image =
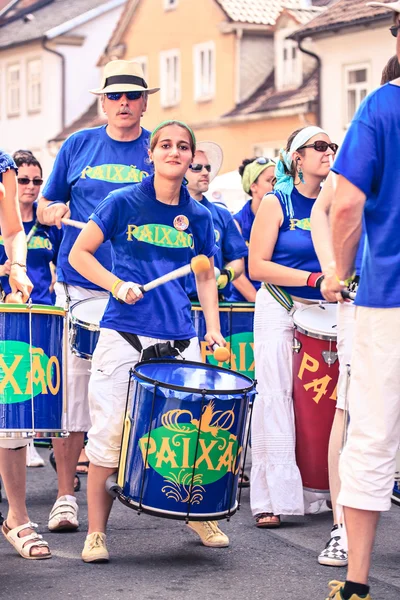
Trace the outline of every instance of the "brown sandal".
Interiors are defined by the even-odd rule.
[[[276,528],[280,527],[281,523],[280,516],[272,513],[260,513],[255,516],[256,523],[256,527],[261,528]]]

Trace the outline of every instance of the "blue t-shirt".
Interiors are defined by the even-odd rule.
[[[138,184],[110,193],[90,217],[101,229],[105,240],[109,240],[117,258],[112,270],[117,277],[123,280],[144,284],[160,276],[189,263],[194,254],[204,254],[211,258],[219,250],[215,244],[214,226],[210,212],[190,196],[186,188],[182,185],[179,205],[168,205],[156,200],[153,175]],[[191,318],[191,304],[185,290],[184,277],[145,293],[144,298],[135,305],[122,304],[111,296],[99,326],[119,331],[161,339],[190,339],[196,335]]]
[[[27,261],[27,274],[34,286],[31,295],[32,302],[36,304],[41,304],[50,305],[54,304],[54,296],[50,293],[49,289],[52,279],[50,263],[56,264],[58,252],[62,238],[62,231],[54,226],[50,227],[39,224],[37,229],[30,241],[28,246]],[[27,235],[34,225],[36,220],[36,205],[33,206],[34,220],[27,222],[23,222],[25,233]],[[2,238],[0,234],[0,264],[4,264],[7,258]],[[0,280],[6,294],[11,293],[8,277],[1,277]]]
[[[215,240],[218,247],[218,251],[214,258],[215,266],[221,271],[228,262],[248,256],[248,251],[245,243],[229,211],[221,205],[216,205],[203,196],[200,202],[202,206],[206,207],[211,213],[214,225]],[[194,274],[190,274],[186,279],[186,290],[190,298],[197,298],[197,293]],[[230,296],[230,283],[222,291],[225,297]]]
[[[400,307],[400,237],[399,233],[400,211],[400,87],[389,83],[372,92],[361,104],[347,133],[333,167],[334,172],[342,175],[363,192],[367,196],[364,211],[364,221],[366,237],[360,280],[356,300],[357,305],[376,308]]]
[[[233,216],[233,218],[239,225],[241,229],[242,235],[247,247],[249,246],[251,231],[254,222],[255,216],[251,208],[251,204],[252,200],[249,200],[240,211]],[[229,298],[226,300],[233,302],[247,302],[246,298],[232,285],[231,285]],[[251,280],[249,275],[248,258],[247,254],[244,259],[245,263],[245,274],[257,291],[261,287],[261,282]]]
[[[320,272],[321,268],[314,248],[311,236],[310,216],[315,199],[311,199],[301,195],[295,187],[290,197],[286,197],[279,191],[271,192],[280,201],[284,217],[283,222],[280,228],[271,261],[275,263],[296,269],[314,272]],[[323,298],[319,289],[306,286],[279,286],[289,294],[301,298],[313,300],[322,300]],[[292,214],[288,209],[291,204]]]
[[[149,131],[143,129],[139,138],[130,142],[115,141],[106,133],[106,125],[96,128],[83,130],[73,134],[65,141],[58,154],[51,174],[43,191],[43,197],[52,201],[70,202],[71,219],[86,222],[99,203],[112,191],[125,185],[139,182],[153,170],[148,157]],[[101,289],[77,273],[68,262],[68,255],[79,233],[79,229],[67,225],[62,240],[57,267],[57,281],[90,289]],[[111,269],[112,259],[110,242],[106,242],[96,251],[96,257],[106,269]]]
[[[8,154],[4,152],[0,149],[0,182],[4,181],[3,180],[2,174],[8,170],[13,168],[17,173],[17,168],[15,163],[12,157]]]

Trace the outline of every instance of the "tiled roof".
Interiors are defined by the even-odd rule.
[[[254,24],[274,26],[276,20],[283,8],[301,8],[302,4],[301,0],[216,0],[229,18],[234,22]]]
[[[96,99],[90,107],[81,116],[68,126],[63,129],[60,133],[56,135],[53,139],[49,140],[51,142],[61,142],[65,140],[68,136],[77,131],[86,128],[99,126],[104,124],[107,122],[105,118],[98,115],[98,100]]]
[[[0,48],[23,44],[30,41],[42,39],[49,30],[75,18],[106,3],[106,0],[42,0],[29,7],[29,12],[35,17],[30,20],[25,20],[21,18],[11,20],[11,22],[4,21],[0,26]],[[35,10],[35,4],[40,7]],[[21,8],[24,14],[26,12]]]
[[[299,24],[304,25],[308,23],[312,19],[318,15],[322,13],[323,8],[310,8],[306,9],[285,9],[283,14],[288,14],[292,16]]]
[[[291,37],[297,39],[304,38],[310,35],[334,30],[338,28],[349,27],[386,19],[394,14],[384,8],[366,6],[366,0],[337,0],[334,4],[326,9],[323,13],[317,16],[306,25],[295,32]]]
[[[274,71],[270,74],[260,87],[254,92],[250,98],[238,105],[230,112],[224,115],[224,118],[229,118],[249,115],[257,113],[264,113],[281,109],[288,109],[312,103],[316,101],[318,93],[318,74],[316,69],[308,76],[300,87],[294,90],[276,91],[274,84]]]

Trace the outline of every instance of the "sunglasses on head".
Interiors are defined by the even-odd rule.
[[[400,25],[394,25],[389,28],[389,29],[393,37],[397,38],[400,27]]]
[[[324,141],[320,140],[322,141],[317,141],[312,144],[310,144],[304,145],[297,149],[299,150],[307,148],[312,148],[317,151],[320,152],[324,153],[330,148],[335,155],[339,147],[337,144],[333,143],[328,143]]]
[[[107,93],[105,94],[108,99],[112,101],[119,101],[122,97],[124,95],[126,96],[127,100],[131,101],[133,100],[137,100],[142,96],[142,92],[140,91],[131,91],[129,92],[119,92]]]
[[[255,164],[263,165],[267,164],[271,162],[275,164],[275,162],[271,159],[264,157],[257,157],[253,162],[257,163]]]
[[[31,179],[27,177],[19,177],[17,180],[19,184],[23,185],[27,185],[31,182],[36,186],[41,186],[43,183],[43,179],[41,178],[37,178]]]
[[[211,171],[211,166],[210,164],[202,165],[204,164],[195,163],[189,166],[189,168],[194,172],[196,172],[200,173],[203,169],[204,168],[209,174]]]

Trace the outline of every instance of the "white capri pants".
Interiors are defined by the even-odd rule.
[[[133,348],[118,332],[107,328],[102,328],[97,346],[94,352],[89,387],[89,401],[90,415],[92,424],[88,434],[88,443],[86,449],[86,453],[90,462],[98,466],[110,468],[117,468],[118,466],[129,379],[129,371],[140,359],[140,353]],[[187,360],[201,361],[198,339],[192,337],[190,345],[182,354]],[[143,349],[165,340],[139,336]]]
[[[346,302],[342,303],[338,303],[337,312],[337,348],[339,364],[339,377],[337,390],[337,398],[336,409],[346,410],[346,395],[348,384],[347,380],[348,378],[347,365],[351,365],[351,359],[353,343],[355,318],[355,305],[351,302]]]
[[[88,387],[90,376],[90,361],[79,358],[73,354],[68,345],[67,364],[67,402],[68,420],[66,424],[69,432],[87,432],[91,427],[88,402]],[[110,293],[101,291],[88,289],[81,287],[68,285],[68,292],[71,299],[70,308],[78,301],[93,298],[108,298]],[[58,282],[55,284],[56,300],[56,305],[65,308],[66,300],[64,285]]]
[[[399,446],[400,430],[400,308],[377,309],[357,306],[356,312],[349,395],[350,422],[347,441],[340,459],[340,469],[341,489],[338,499],[338,505],[364,510],[379,511],[390,510],[390,500],[396,466],[396,454]]]

